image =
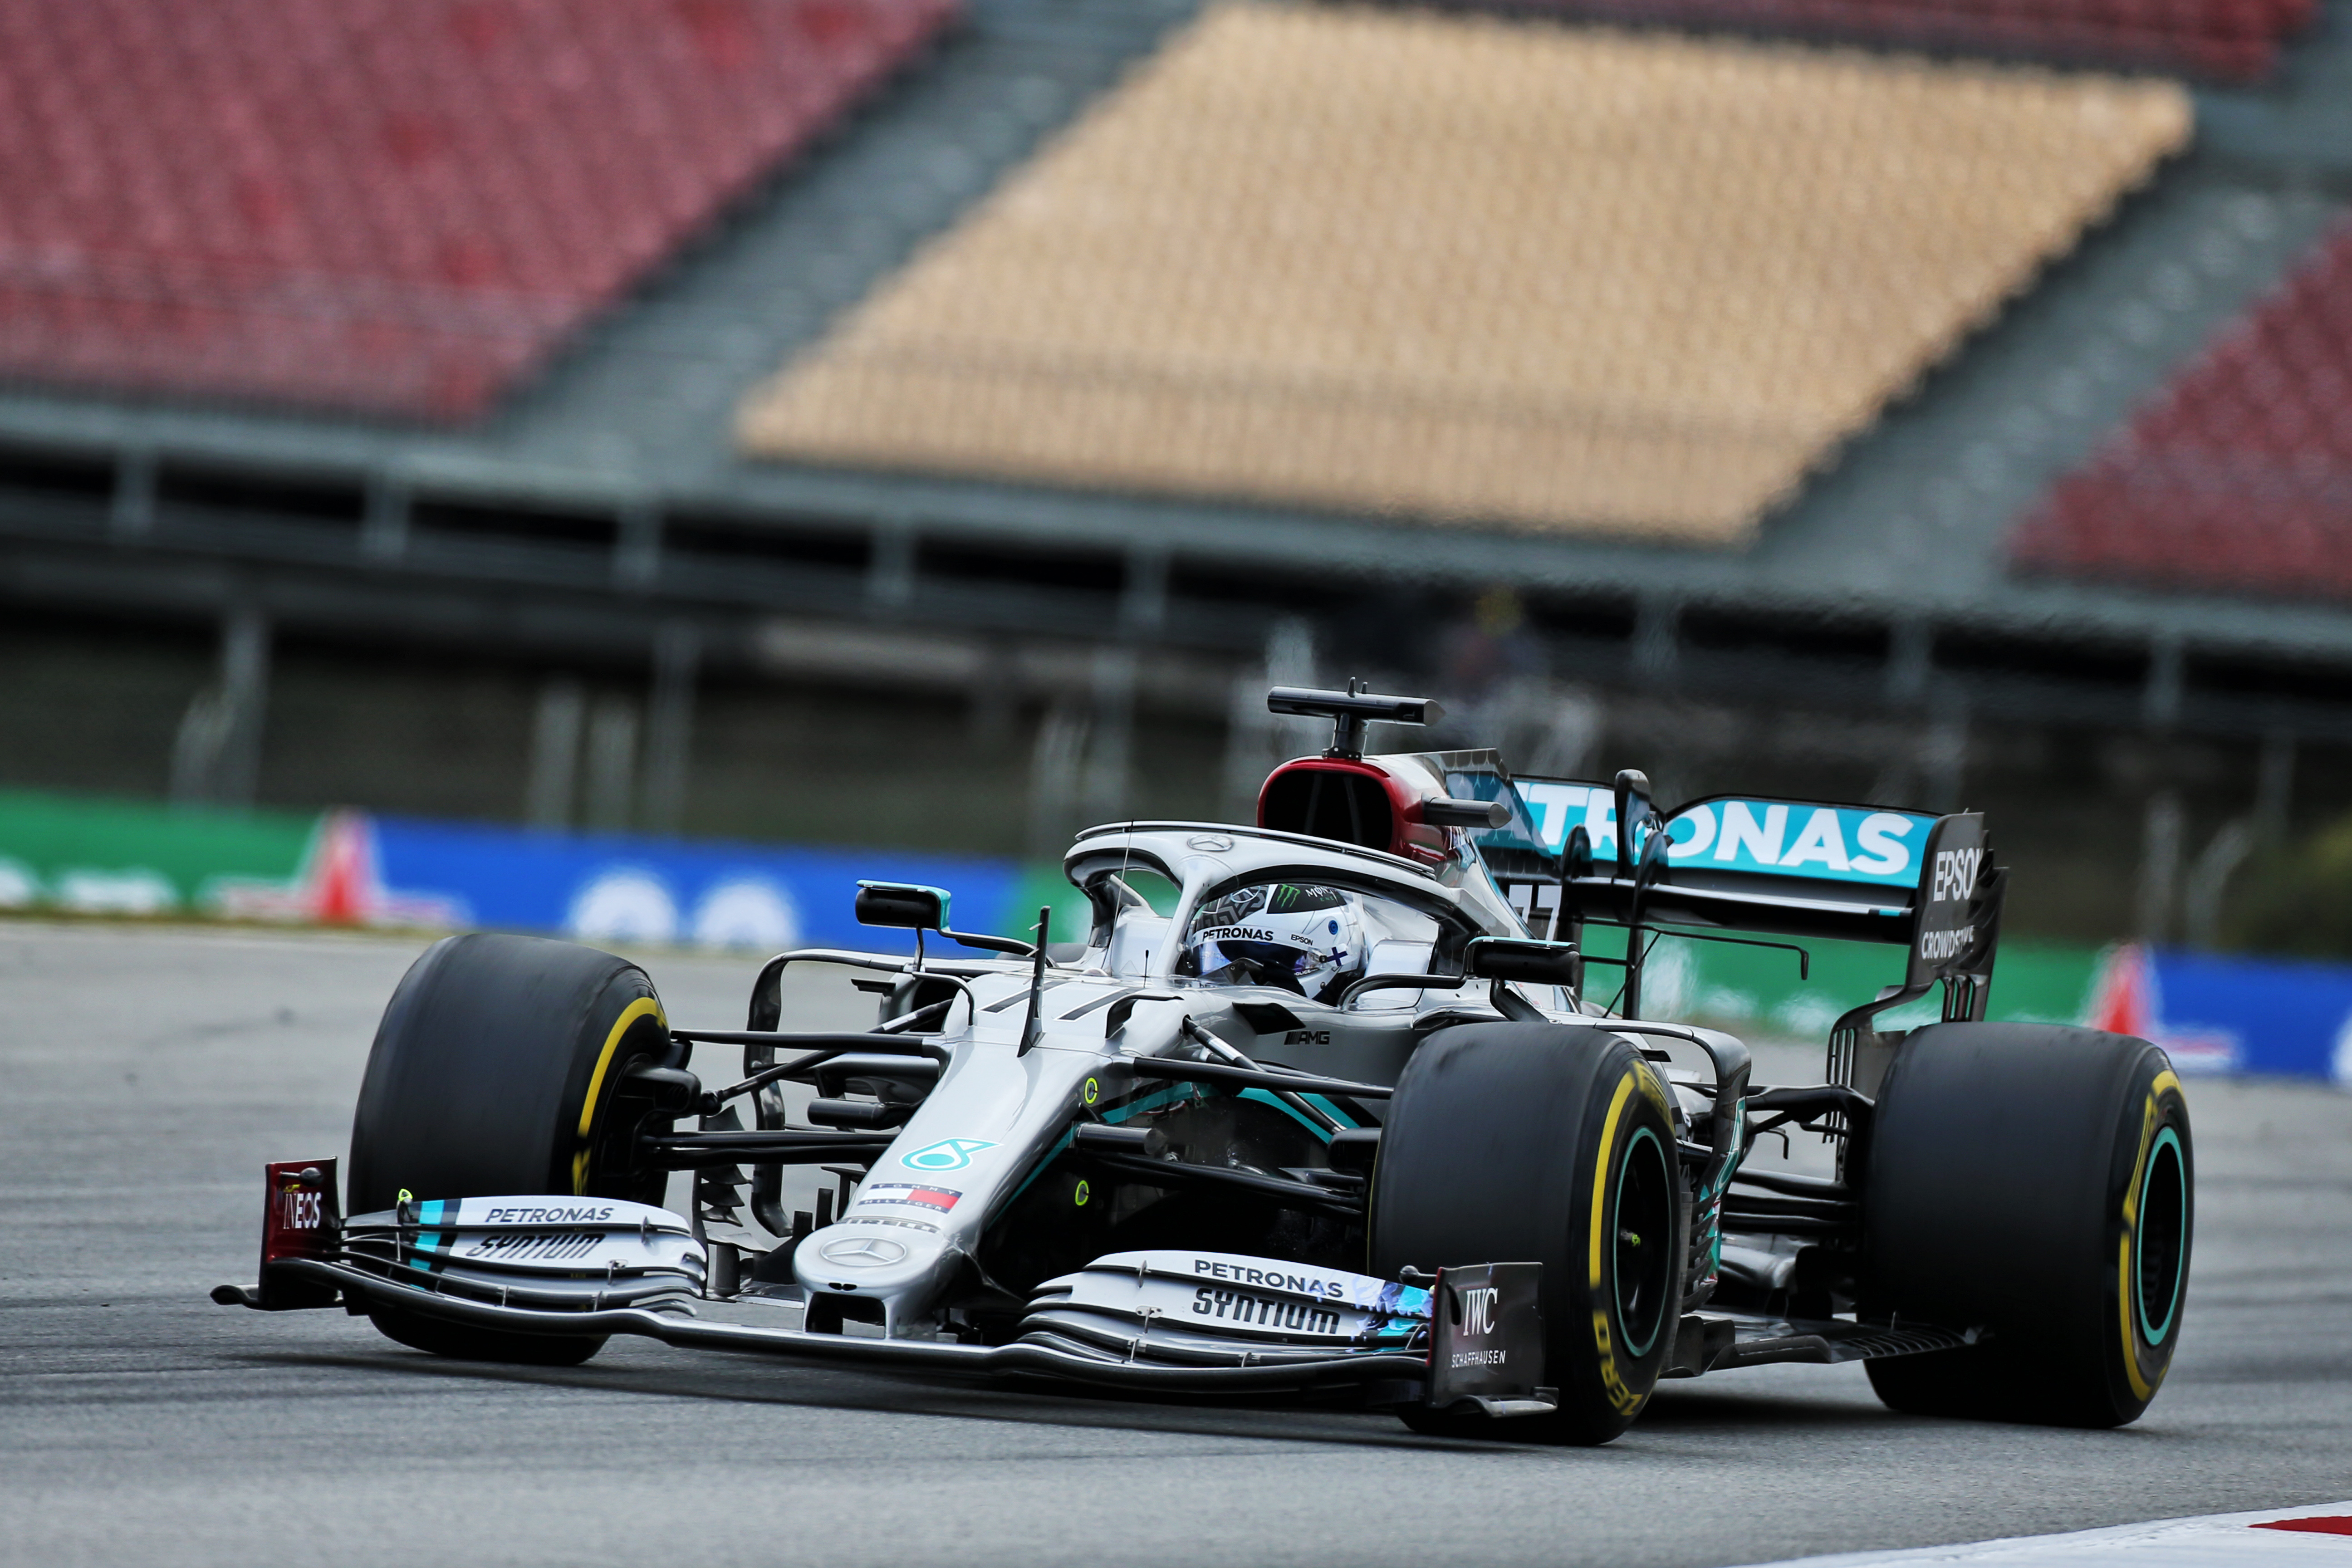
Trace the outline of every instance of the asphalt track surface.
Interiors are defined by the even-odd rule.
[[[690,1353],[625,1340],[578,1370],[516,1371],[442,1362],[398,1348],[338,1310],[265,1316],[209,1303],[210,1286],[252,1279],[263,1161],[339,1152],[376,1013],[419,944],[371,938],[16,924],[0,926],[5,1096],[0,1099],[0,1563],[754,1564],[1238,1563],[1731,1564],[1840,1551],[1927,1545],[2342,1499],[2352,1486],[2352,1098],[2311,1086],[2191,1084],[2200,1165],[2198,1249],[2183,1342],[2169,1384],[2140,1424],[2107,1434],[1909,1419],[1881,1409],[1858,1368],[1759,1367],[1665,1386],[1631,1434],[1597,1451],[1422,1440],[1380,1415],[1152,1403],[936,1383]],[[751,965],[695,958],[650,964],[678,1021],[737,1023]]]

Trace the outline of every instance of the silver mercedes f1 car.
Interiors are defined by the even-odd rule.
[[[332,1158],[270,1164],[258,1287],[221,1286],[215,1300],[267,1310],[341,1307],[406,1346],[454,1357],[571,1365],[623,1332],[698,1349],[1147,1392],[1352,1400],[1426,1431],[1602,1443],[1628,1427],[1662,1379],[1771,1363],[1862,1361],[1884,1400],[1907,1412],[2112,1426],[2137,1418],[2156,1394],[2178,1339],[2192,1233],[2192,1143],[2180,1083],[2157,1047],[2085,1029],[1985,1022],[2004,882],[1978,817],[1723,795],[1661,812],[1638,772],[1602,783],[1513,776],[1491,751],[1364,755],[1367,724],[1426,722],[1433,703],[1349,690],[1275,689],[1275,710],[1331,719],[1332,745],[1268,776],[1254,826],[1130,821],[1079,834],[1064,864],[1092,913],[1088,931],[1059,942],[1044,910],[1029,940],[955,931],[944,889],[861,883],[859,919],[912,934],[913,954],[789,951],[759,971],[742,1030],[676,1028],[638,965],[577,944],[482,932],[443,940],[419,958],[389,1001],[364,1074],[342,1186]],[[1822,1082],[1759,1086],[1740,1039],[1642,1013],[1643,965],[1659,934],[1801,948],[1806,938],[1900,943],[1906,977],[1837,1020]],[[796,965],[824,971],[875,998],[870,1029],[792,1029],[782,978]],[[1759,1137],[1794,1126],[1832,1142],[1833,1176],[1751,1161]],[[1941,1022],[1882,1030],[1879,1015],[1941,989]],[[791,1168],[823,1170],[810,1208],[786,1208]]]

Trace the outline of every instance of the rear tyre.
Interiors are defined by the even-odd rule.
[[[1370,1269],[1391,1279],[1402,1269],[1534,1260],[1543,1265],[1539,1294],[1545,1329],[1546,1378],[1559,1388],[1559,1415],[1499,1421],[1416,1411],[1406,1418],[1418,1430],[1598,1445],[1619,1436],[1640,1413],[1670,1354],[1679,1320],[1685,1246],[1675,1140],[1663,1084],[1638,1050],[1600,1028],[1510,1021],[1440,1029],[1411,1058],[1384,1121],[1370,1194]]]
[[[628,1142],[645,1109],[617,1092],[626,1068],[640,1058],[667,1062],[672,1048],[665,1016],[651,982],[635,963],[576,944],[512,935],[469,934],[438,942],[416,961],[393,994],[372,1047],[353,1122],[348,1201],[354,1215],[391,1209],[404,1189],[421,1199],[513,1194],[577,1194],[661,1203],[667,1175],[628,1169]],[[452,1324],[387,1307],[369,1312],[378,1329],[399,1342],[444,1356],[536,1364],[576,1364],[597,1353],[604,1337],[519,1334]]]
[[[1864,1311],[1990,1331],[1986,1342],[1966,1350],[1869,1362],[1869,1378],[1885,1404],[1906,1413],[2106,1428],[2137,1419],[2161,1384],[2179,1339],[2193,1233],[2194,1152],[2182,1087],[2162,1051],[2143,1040],[2074,1027],[1960,1022],[1920,1028],[1899,1045],[1884,1082],[1864,1154]]]

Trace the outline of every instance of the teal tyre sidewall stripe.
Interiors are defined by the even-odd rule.
[[[2131,1281],[2139,1331],[2149,1346],[2162,1346],[2175,1321],[2185,1274],[2181,1263],[2187,1242],[2186,1158],[2175,1129],[2168,1125],[2160,1129],[2152,1143],[2137,1202],[2139,1233],[2135,1238],[2135,1256],[2147,1240],[2147,1226],[2150,1197],[2156,1194],[2159,1170],[2170,1172],[2170,1194],[2181,1220],[2173,1241],[2174,1257],[2171,1262],[2171,1289],[2160,1321],[2149,1322],[2147,1299],[2137,1279]],[[2171,1159],[2163,1157],[2169,1149]]]

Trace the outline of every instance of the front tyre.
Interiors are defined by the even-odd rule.
[[[667,1061],[672,1048],[664,1011],[648,977],[634,963],[581,945],[523,936],[479,933],[446,938],[424,952],[394,990],[372,1047],[354,1116],[347,1203],[354,1215],[391,1209],[404,1190],[422,1199],[520,1194],[597,1195],[659,1205],[667,1173],[631,1168],[632,1138],[647,1106],[632,1103],[622,1085],[627,1068],[640,1060]],[[603,1337],[520,1334],[451,1324],[388,1307],[369,1312],[379,1330],[401,1343],[446,1356],[539,1364],[575,1364],[596,1353]]]
[[[1682,1297],[1685,1241],[1676,1146],[1663,1082],[1634,1047],[1598,1027],[1507,1021],[1440,1029],[1410,1059],[1383,1122],[1370,1201],[1371,1271],[1392,1279],[1402,1269],[1532,1260],[1543,1264],[1539,1297],[1545,1329],[1546,1379],[1559,1387],[1559,1415],[1494,1422],[1423,1411],[1407,1418],[1419,1429],[1595,1444],[1612,1440],[1639,1415],[1672,1351]]]
[[[1865,1310],[1990,1331],[1985,1343],[1966,1350],[1870,1362],[1869,1377],[1884,1403],[1903,1412],[2107,1428],[2137,1419],[2160,1387],[2179,1341],[2193,1237],[2194,1150],[2182,1086],[2161,1050],[2143,1040],[2073,1027],[1959,1022],[1929,1026],[1904,1039],[1889,1066],[1869,1135],[1864,1200]]]

